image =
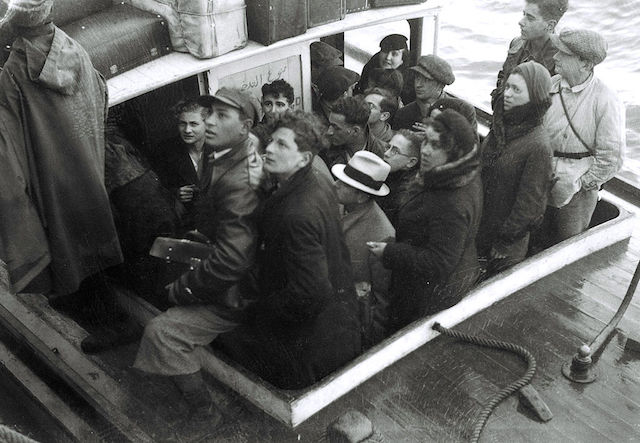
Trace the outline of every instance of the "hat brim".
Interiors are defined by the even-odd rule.
[[[346,165],[342,164],[335,164],[331,169],[332,174],[340,180],[345,183],[357,189],[372,195],[377,196],[385,196],[389,194],[390,190],[386,184],[382,184],[381,188],[378,190],[368,187],[346,175],[344,172]]]
[[[423,67],[418,65],[416,66],[410,67],[409,69],[414,71],[426,78],[429,79],[436,81],[440,83],[445,84],[441,80],[437,79],[428,71]]]
[[[571,55],[576,55],[567,45],[562,42],[558,34],[552,34],[551,33],[550,38],[553,44],[558,51]]]

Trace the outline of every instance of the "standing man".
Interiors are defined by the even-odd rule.
[[[366,92],[364,98],[365,103],[369,106],[370,112],[368,123],[368,127],[371,134],[375,137],[385,142],[389,142],[394,133],[389,124],[398,108],[398,103],[397,99],[389,94],[386,90],[379,88],[374,88]]]
[[[544,118],[544,124],[550,136],[551,146],[554,151],[553,168],[557,181],[551,190],[544,224],[552,231],[545,236],[558,242],[584,231],[588,228],[597,201],[599,188],[615,175],[622,165],[625,142],[625,116],[624,107],[615,92],[594,75],[594,67],[606,58],[607,45],[601,34],[588,30],[567,30],[551,37],[558,51],[554,57],[557,74],[552,79],[552,103]]]
[[[395,226],[397,214],[402,203],[406,200],[406,196],[412,183],[414,182],[420,165],[420,147],[422,142],[422,138],[414,132],[407,129],[400,129],[392,138],[388,149],[384,155],[384,161],[390,165],[390,172],[387,181],[390,190],[389,194],[378,198],[378,203],[387,216],[391,223]]]
[[[152,163],[162,183],[171,193],[176,200],[176,212],[180,217],[183,231],[194,229],[194,200],[200,189],[199,184],[207,155],[211,153],[211,147],[205,151],[205,119],[209,112],[195,100],[179,102],[173,110],[177,122],[178,136],[171,139],[161,145],[152,157]]]
[[[322,153],[323,159],[329,168],[338,163],[346,164],[356,151],[364,150],[371,151],[382,159],[388,144],[374,137],[367,129],[370,112],[369,108],[360,95],[356,97],[343,97],[335,103],[329,115],[329,126],[327,131],[330,147]]]
[[[220,424],[223,418],[215,407],[202,377],[200,361],[194,350],[199,346],[206,346],[220,334],[235,328],[242,317],[244,300],[230,294],[236,294],[234,286],[254,263],[256,246],[256,228],[254,213],[258,206],[257,183],[262,162],[248,139],[249,132],[259,114],[259,105],[257,100],[239,89],[222,88],[213,96],[203,96],[197,101],[209,111],[206,120],[206,143],[213,151],[211,164],[205,169],[202,194],[197,207],[196,228],[211,241],[212,250],[208,258],[167,286],[168,301],[174,306],[152,320],[146,327],[135,362],[134,367],[145,372],[172,377],[192,410],[184,429],[192,440],[197,434]]]
[[[258,301],[251,308],[247,324],[249,340],[232,348],[245,354],[241,359],[252,370],[280,389],[297,389],[311,385],[354,358],[360,352],[360,337],[356,298],[348,252],[343,235],[335,192],[312,171],[311,163],[318,150],[323,135],[321,125],[314,116],[295,110],[278,121],[271,143],[266,148],[264,170],[276,178],[278,186],[265,202],[260,224],[260,246],[258,256]]]
[[[522,34],[511,41],[507,57],[498,76],[496,87],[491,94],[492,98],[491,103],[494,110],[496,101],[503,93],[506,80],[513,69],[518,65],[527,61],[535,61],[546,67],[552,76],[555,74],[555,62],[553,58],[557,50],[550,37],[554,32],[557,24],[568,8],[568,0],[526,0],[522,18],[518,23]]]
[[[415,72],[414,78],[415,100],[402,108],[399,109],[394,118],[392,125],[393,130],[404,129],[422,130],[414,127],[415,123],[420,122],[429,116],[430,109],[434,102],[439,99],[448,96],[444,91],[444,87],[453,83],[456,80],[451,67],[444,59],[432,54],[420,57],[416,66],[409,68]]]
[[[104,293],[96,288],[102,284],[101,271],[122,262],[121,251],[104,182],[105,124],[107,110],[106,81],[94,68],[85,50],[50,21],[53,0],[11,0],[4,18],[0,22],[0,31],[11,30],[16,36],[9,56],[0,74],[0,259],[7,263],[13,292],[26,290],[47,293],[52,290],[60,300],[84,303],[89,295]],[[89,291],[79,291],[82,282]]]

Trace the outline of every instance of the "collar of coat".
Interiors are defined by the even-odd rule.
[[[479,172],[479,150],[477,142],[471,151],[459,159],[434,168],[424,174],[418,173],[417,183],[422,185],[423,189],[453,189],[462,187],[471,182]]]

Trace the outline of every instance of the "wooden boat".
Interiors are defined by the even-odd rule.
[[[640,253],[640,243],[634,235],[635,217],[618,198],[605,192],[587,232],[565,241],[480,284],[456,306],[412,324],[373,347],[329,377],[302,391],[278,390],[213,349],[200,350],[204,368],[211,374],[211,386],[228,423],[209,439],[213,441],[319,441],[326,438],[327,425],[349,409],[358,409],[370,417],[376,431],[369,441],[455,441],[467,438],[483,401],[522,370],[513,358],[454,342],[431,329],[434,323],[526,345],[539,361],[540,370],[533,383],[556,417],[549,423],[540,423],[528,413],[515,410],[515,398],[503,403],[490,420],[484,434],[486,439],[521,441],[543,440],[560,441],[630,440],[640,432],[640,368],[635,351],[625,349],[626,336],[620,332],[598,358],[605,374],[596,384],[580,388],[559,376],[562,363],[570,360],[577,347],[594,335],[615,311]],[[94,356],[83,355],[79,345],[88,332],[70,318],[50,309],[43,294],[11,294],[7,289],[0,289],[0,322],[10,337],[0,351],[5,374],[15,380],[44,418],[53,440],[179,441],[177,424],[187,411],[172,384],[133,372],[130,368],[136,348],[135,344]],[[427,25],[434,28],[432,44],[437,49],[437,21],[441,3],[431,3],[365,11],[347,15],[344,20],[308,29],[307,33],[266,47],[250,41],[247,47],[210,60],[198,60],[186,54],[172,53],[108,80],[111,107],[134,100],[150,100],[176,88],[196,88],[201,92],[212,92],[224,85],[241,85],[249,78],[274,72],[286,73],[305,109],[310,109],[309,44],[317,39],[369,25],[408,19],[412,29],[412,49],[423,45],[422,31]],[[120,303],[143,325],[159,311],[122,287],[119,292]],[[640,313],[638,303],[632,305],[620,328],[637,335]]]

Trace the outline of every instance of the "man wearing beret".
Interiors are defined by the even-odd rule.
[[[380,41],[380,51],[372,56],[370,60],[364,66],[361,74],[361,78],[356,88],[356,93],[361,94],[368,89],[374,87],[370,82],[372,71],[378,68],[389,70],[395,70],[403,77],[404,86],[400,95],[404,103],[409,103],[415,99],[411,71],[409,71],[409,52],[407,44],[407,38],[399,34],[389,34]]]
[[[415,101],[398,110],[394,118],[391,128],[395,130],[402,129],[421,130],[413,126],[416,122],[420,122],[425,118],[429,117],[430,108],[435,101],[448,96],[444,91],[444,87],[451,84],[455,81],[455,77],[449,64],[441,58],[435,55],[428,55],[420,57],[416,66],[410,68],[414,73],[414,77]]]
[[[607,45],[602,36],[591,30],[567,30],[550,37],[558,50],[554,58],[557,75],[552,78],[552,103],[544,118],[544,124],[549,133],[554,154],[553,164],[556,181],[551,190],[545,219],[546,237],[551,236],[557,243],[587,229],[596,204],[600,187],[615,175],[622,165],[625,142],[625,124],[624,107],[615,92],[594,75],[594,67],[606,58]]]
[[[496,87],[491,93],[491,103],[495,113],[495,104],[498,98],[503,94],[505,82],[512,70],[519,64],[532,60],[541,64],[547,68],[552,76],[555,74],[555,63],[553,57],[557,50],[550,37],[554,32],[557,24],[568,8],[568,0],[526,0],[522,18],[518,23],[522,34],[511,41],[506,59],[501,70],[498,74]]]
[[[145,372],[171,377],[182,393],[191,410],[190,416],[182,428],[190,441],[194,440],[197,433],[220,424],[222,417],[215,407],[201,375],[200,359],[195,351],[198,347],[207,345],[220,334],[235,328],[242,318],[245,304],[237,295],[236,286],[255,261],[257,228],[254,216],[259,203],[257,191],[262,173],[262,162],[249,139],[250,128],[259,120],[259,102],[248,93],[234,88],[222,88],[213,96],[201,96],[197,102],[207,110],[205,144],[213,150],[203,171],[201,196],[196,203],[196,228],[210,240],[211,251],[208,257],[195,265],[167,287],[168,302],[173,306],[147,323],[133,367]]]

